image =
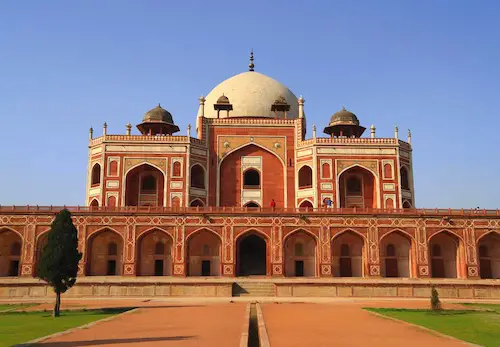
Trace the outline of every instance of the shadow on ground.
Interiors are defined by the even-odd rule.
[[[95,346],[113,344],[143,343],[152,342],[175,341],[179,341],[191,339],[196,338],[195,336],[171,336],[169,337],[151,337],[139,338],[117,339],[108,339],[80,341],[54,342],[36,344],[45,347],[72,347]]]

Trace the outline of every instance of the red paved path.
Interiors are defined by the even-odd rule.
[[[108,322],[99,323],[87,329],[76,330],[72,333],[44,341],[40,346],[65,347],[98,346],[102,347],[122,345],[127,346],[154,346],[185,347],[202,346],[233,347],[238,346],[241,337],[243,326],[243,319],[246,305],[242,303],[228,304],[194,306],[165,306],[140,308],[138,311],[120,316]]]
[[[331,346],[347,346],[420,347],[424,346],[455,347],[466,345],[460,342],[437,336],[407,324],[380,318],[360,308],[364,306],[376,306],[391,307],[387,303],[363,305],[358,303],[342,304],[266,304],[262,305],[263,314],[270,342],[271,347],[295,347],[312,346],[316,347]],[[406,304],[397,303],[398,307],[419,307],[423,304],[411,303]]]

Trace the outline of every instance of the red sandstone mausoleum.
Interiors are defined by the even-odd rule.
[[[190,276],[213,276],[228,280],[236,276],[260,276],[266,280],[305,277],[339,286],[350,277],[359,277],[358,285],[365,283],[404,283],[400,282],[384,282],[381,278],[404,278],[417,284],[428,278],[460,279],[480,290],[486,283],[500,298],[499,282],[490,280],[500,278],[500,211],[494,210],[416,209],[413,179],[411,133],[406,141],[399,139],[397,127],[393,138],[378,138],[373,125],[366,131],[355,114],[345,108],[333,114],[324,128],[325,137],[319,135],[314,125],[310,136],[306,136],[305,100],[274,79],[254,71],[252,56],[249,70],[223,81],[205,97],[200,97],[196,125],[181,135],[172,115],[159,105],[147,112],[138,126],[139,135],[132,134],[132,126],[127,123],[125,135],[108,134],[105,123],[102,135],[96,138],[90,129],[89,144],[86,207],[69,207],[79,234],[79,243],[83,256],[79,270],[80,282],[91,281],[90,276],[118,276],[122,282],[140,276],[164,276],[173,280]],[[62,207],[0,206],[0,276],[21,278],[0,283],[0,287],[36,277],[37,265],[52,219]],[[292,290],[284,289],[282,293],[293,295]]]

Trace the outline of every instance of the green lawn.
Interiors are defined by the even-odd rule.
[[[487,305],[491,307],[486,307],[483,304],[469,306],[471,310],[444,310],[440,313],[436,313],[429,310],[389,309],[366,308],[366,309],[383,315],[419,325],[462,340],[484,346],[500,346],[500,305]],[[476,308],[496,310],[497,311],[489,312],[472,311]]]
[[[0,313],[0,347],[9,346],[38,338],[85,324],[121,313],[129,309],[124,309],[105,309],[95,310],[61,311],[61,316],[57,318],[51,318],[51,312],[12,312]]]
[[[21,304],[0,304],[0,313],[6,311],[17,309],[21,309],[29,307],[39,305],[36,303],[23,303]]]

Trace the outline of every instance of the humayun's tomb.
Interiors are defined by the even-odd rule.
[[[79,234],[79,247],[83,253],[77,284],[67,295],[94,296],[212,295],[231,296],[238,292],[283,296],[428,296],[430,282],[438,284],[444,297],[477,298],[500,298],[500,210],[415,209],[411,136],[409,132],[406,141],[399,139],[398,128],[392,138],[378,138],[374,126],[365,129],[356,115],[344,108],[325,119],[324,136],[320,136],[314,125],[306,138],[305,100],[274,79],[255,71],[252,54],[249,69],[220,83],[205,97],[200,97],[196,122],[180,135],[172,114],[159,105],[147,112],[138,126],[139,135],[132,134],[132,126],[127,123],[124,134],[108,134],[106,123],[99,137],[90,130],[88,148],[88,166],[85,207],[69,207]],[[0,293],[0,297],[42,297],[51,295],[50,290],[37,277],[37,266],[51,222],[62,206],[0,206]]]

